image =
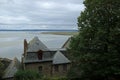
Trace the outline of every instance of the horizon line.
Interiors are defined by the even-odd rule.
[[[0,31],[78,31],[78,29],[0,29]]]
[[[32,23],[34,24],[26,23],[21,23],[23,24],[19,23],[13,24],[8,23],[10,24],[6,23],[0,23],[0,25],[77,25],[77,24],[65,23],[66,24],[60,23]]]

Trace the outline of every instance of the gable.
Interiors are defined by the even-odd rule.
[[[70,63],[70,59],[69,61],[68,58],[63,55],[60,51],[57,51],[53,58],[53,64],[59,64]]]
[[[39,37],[34,37],[33,40],[32,40],[29,42],[27,52],[36,52],[40,50],[46,51],[50,50],[37,38]]]

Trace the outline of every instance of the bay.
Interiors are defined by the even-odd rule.
[[[46,34],[42,34],[42,31],[1,31],[0,34],[0,57],[5,58],[14,59],[12,58],[16,57],[20,60],[23,53],[23,43],[24,39],[27,39],[28,42],[34,38],[36,35],[48,48],[52,49],[50,48],[61,48],[62,46],[70,36],[71,35],[62,35]]]

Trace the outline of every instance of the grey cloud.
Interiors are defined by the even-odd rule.
[[[20,23],[20,24],[25,23],[32,24],[30,23],[36,24],[34,23],[40,24],[38,23],[42,24],[40,23],[47,24],[66,24],[64,23],[69,24],[74,24],[76,27],[77,22],[77,18],[80,14],[80,12],[84,10],[83,0],[58,0],[60,1],[56,0],[0,0],[0,12],[1,10],[0,17],[0,23],[6,23],[8,22],[12,24]]]

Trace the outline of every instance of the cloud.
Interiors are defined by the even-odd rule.
[[[60,1],[56,0],[0,0],[0,23],[9,24],[7,23],[12,24],[25,24],[23,23],[32,24],[74,24],[72,25],[76,26],[77,22],[77,18],[80,14],[80,12],[84,10],[83,0],[58,0]],[[44,27],[47,28],[51,28],[51,26],[49,27]],[[71,29],[75,27],[71,27],[70,27]],[[43,28],[42,25],[41,28]]]
[[[42,2],[38,1],[37,3],[36,1],[36,4],[38,8],[47,9],[54,9],[56,5],[54,2]]]
[[[69,4],[66,4],[65,8],[71,11],[80,11],[84,10],[84,5],[83,4],[79,5],[79,4],[67,3]]]
[[[23,16],[0,16],[0,22],[3,23],[9,24],[20,23],[26,23],[30,21],[27,17]]]
[[[42,9],[51,10],[52,9],[54,11],[60,11],[58,10],[65,11],[79,11],[84,10],[84,5],[83,4],[79,4],[67,2],[68,3],[62,3],[50,1],[46,2],[47,1],[37,1],[36,4],[36,6]]]

